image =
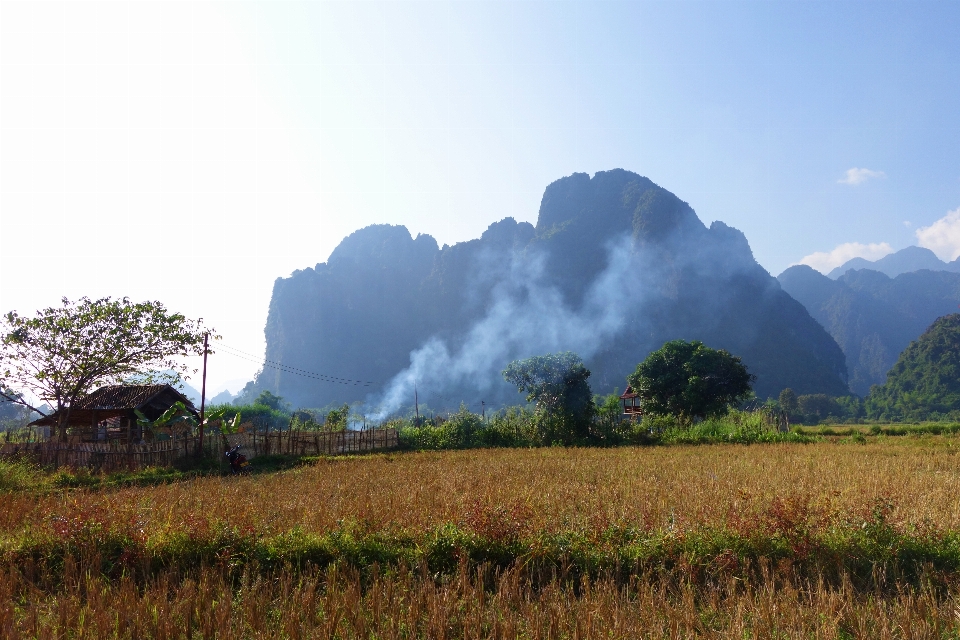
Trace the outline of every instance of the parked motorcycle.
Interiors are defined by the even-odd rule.
[[[244,455],[239,452],[240,444],[225,452],[225,454],[230,464],[231,472],[234,475],[248,475],[250,472],[250,464]]]

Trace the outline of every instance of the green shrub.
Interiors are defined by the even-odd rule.
[[[647,415],[639,422],[622,420],[619,412],[615,415],[599,413],[593,421],[589,439],[577,444],[607,446],[666,444],[752,443],[765,442],[810,442],[811,438],[798,431],[780,432],[773,424],[769,424],[765,410],[754,411],[732,411],[725,417],[705,420],[686,425],[670,415]],[[395,421],[389,425],[398,429],[401,448],[412,450],[441,450],[486,447],[525,447],[548,446],[555,444],[541,423],[542,415],[524,408],[516,407],[493,413],[486,421],[462,406],[459,412],[448,417],[438,417],[416,421],[408,419]]]

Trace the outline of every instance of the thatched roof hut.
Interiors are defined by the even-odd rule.
[[[67,432],[85,442],[116,440],[123,442],[139,442],[144,435],[138,425],[135,411],[139,411],[151,421],[155,420],[177,402],[182,402],[187,411],[199,419],[199,413],[189,399],[169,384],[157,385],[115,385],[100,388],[78,400],[64,412],[67,417]],[[46,426],[54,428],[60,423],[60,411],[31,422],[31,426]]]

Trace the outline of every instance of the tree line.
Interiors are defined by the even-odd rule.
[[[71,301],[65,298],[60,305],[41,310],[31,317],[9,312],[0,323],[0,420],[22,422],[24,415],[45,414],[43,408],[30,404],[28,397],[37,398],[62,417],[58,427],[61,437],[69,420],[69,407],[84,395],[103,385],[173,381],[192,372],[183,364],[182,356],[203,354],[206,338],[218,339],[215,331],[154,301],[135,303],[126,298]],[[669,417],[676,425],[689,426],[720,417],[749,401],[753,406],[786,413],[793,424],[827,421],[904,420],[960,417],[960,313],[942,317],[902,353],[884,385],[874,387],[866,399],[855,396],[832,397],[821,394],[799,395],[789,388],[763,403],[752,395],[753,377],[739,357],[696,341],[673,340],[647,356],[625,380],[638,395],[643,415],[650,419]],[[508,363],[502,374],[533,406],[530,418],[539,443],[568,445],[603,440],[623,417],[616,396],[594,396],[589,384],[590,372],[576,353],[564,352],[536,356]],[[252,423],[256,429],[346,429],[352,417],[349,405],[293,410],[281,397],[266,391],[242,407],[212,407],[209,421],[218,420],[224,425]]]

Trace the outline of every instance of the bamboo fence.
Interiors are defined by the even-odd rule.
[[[331,455],[397,448],[398,444],[397,430],[392,428],[379,428],[356,431],[302,431],[296,430],[261,432],[254,431],[224,436],[231,447],[241,444],[241,451],[249,458],[261,455],[270,455],[274,454],[302,456],[307,455]]]
[[[65,466],[77,468],[84,467],[108,472],[123,469],[135,469],[153,466],[172,466],[177,460],[196,454],[199,443],[196,436],[141,444],[126,444],[117,442],[83,443],[57,441],[10,443],[0,444],[0,458],[27,458],[43,466],[58,467]],[[207,434],[203,446],[205,454],[222,458],[225,448],[241,445],[240,451],[249,459],[261,455],[332,455],[391,449],[398,445],[396,429],[383,428],[358,431],[324,432],[320,431],[293,431],[251,432],[226,435]]]

